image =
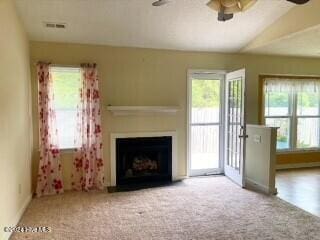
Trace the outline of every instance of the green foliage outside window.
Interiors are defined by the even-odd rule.
[[[192,83],[192,107],[196,108],[200,108],[204,107],[209,108],[216,108],[220,106],[220,81],[208,80],[193,80]]]
[[[276,92],[274,93],[269,93],[266,99],[266,106],[271,107],[279,107],[277,108],[284,107],[288,107],[289,105],[289,94],[287,93],[282,93]],[[298,96],[298,102],[300,106],[307,107],[317,107],[319,102],[319,99],[318,94],[306,93],[299,93]]]
[[[277,137],[277,141],[280,142],[285,142],[285,144],[288,140],[288,137],[283,135],[278,135]]]
[[[298,93],[298,103],[300,106],[307,107],[317,107],[319,103],[319,97],[317,93]]]
[[[266,104],[269,107],[288,107],[289,98],[287,93],[270,93],[267,95]]]

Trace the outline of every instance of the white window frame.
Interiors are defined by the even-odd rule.
[[[277,149],[278,154],[279,153],[302,152],[319,152],[320,150],[320,144],[319,146],[319,147],[303,148],[299,148],[297,147],[297,143],[298,119],[301,118],[316,118],[320,119],[320,96],[319,99],[319,111],[318,115],[299,115],[297,114],[298,102],[298,93],[291,93],[289,97],[289,109],[288,115],[284,115],[280,116],[281,115],[273,116],[265,115],[265,109],[266,111],[265,103],[266,93],[264,87],[263,89],[263,103],[262,107],[263,113],[263,118],[264,124],[266,123],[266,119],[286,118],[290,120],[289,127],[289,148],[283,149]],[[320,143],[320,139],[319,140],[319,144]],[[319,139],[320,135],[319,133]]]

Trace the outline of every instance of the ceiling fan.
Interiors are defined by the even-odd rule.
[[[214,10],[218,12],[218,20],[221,21],[226,21],[232,19],[234,14],[238,12],[243,12],[245,11],[254,5],[257,1],[258,0],[210,0],[207,4],[207,6]],[[161,6],[166,4],[170,2],[169,0],[158,0],[154,2],[151,4],[154,6]],[[296,4],[302,5],[310,1],[308,0],[285,0]]]
[[[161,6],[166,4],[170,2],[167,0],[158,0],[152,3],[153,6]]]

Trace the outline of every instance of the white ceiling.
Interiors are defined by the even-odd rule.
[[[292,34],[284,37],[270,43],[264,46],[256,48],[251,52],[253,53],[265,54],[276,55],[302,56],[315,57],[320,57],[320,25],[294,34]],[[251,51],[246,51],[249,52]]]
[[[151,7],[152,0],[15,0],[18,11],[25,25],[31,40],[95,44],[135,47],[169,49],[202,51],[237,52],[252,40],[263,30],[281,16],[285,14],[294,5],[284,0],[259,0],[248,12],[236,14],[232,20],[227,22],[217,22],[217,14],[206,6],[207,0],[171,0],[170,4],[160,7]],[[67,28],[63,30],[45,28],[42,22],[61,22],[67,24]]]

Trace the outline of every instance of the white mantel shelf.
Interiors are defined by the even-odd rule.
[[[179,106],[107,106],[107,110],[111,112],[114,116],[118,116],[139,115],[152,115],[157,114],[157,115],[161,114],[172,115],[176,114],[179,110]]]

